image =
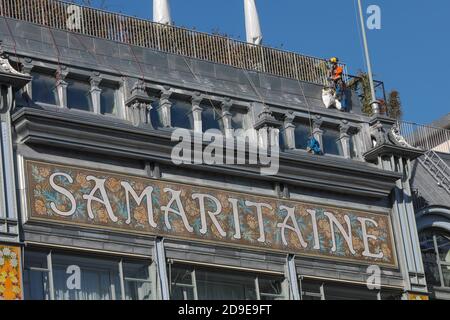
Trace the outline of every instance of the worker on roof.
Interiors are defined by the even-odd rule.
[[[339,65],[339,60],[337,57],[333,57],[329,60],[330,64],[330,73],[329,77],[331,81],[333,89],[334,89],[335,93],[335,97],[342,105],[345,111],[346,107],[346,99],[345,95],[346,85],[343,79],[343,74],[344,70],[342,66]]]

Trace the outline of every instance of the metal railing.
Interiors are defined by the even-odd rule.
[[[401,134],[409,144],[415,147],[428,151],[433,150],[431,151],[446,153],[450,153],[450,130],[417,124],[411,122],[399,121],[398,124]]]
[[[228,65],[243,69],[263,72],[278,76],[319,84],[326,84],[328,76],[327,61],[323,59],[307,56],[263,46],[255,45],[231,39],[227,37],[199,32],[183,28],[160,24],[137,18],[105,11],[57,0],[0,0],[0,14],[6,17],[22,20],[58,29],[125,43],[131,45],[149,48],[161,51]],[[344,64],[345,78],[348,73]]]

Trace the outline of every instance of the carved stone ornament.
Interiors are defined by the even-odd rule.
[[[405,138],[401,135],[400,130],[397,124],[395,124],[388,133],[389,140],[395,145],[414,149],[419,149],[415,147],[414,147],[407,142]]]

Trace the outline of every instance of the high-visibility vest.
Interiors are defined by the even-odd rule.
[[[333,69],[332,76],[333,80],[336,80],[342,77],[343,72],[343,68],[339,66],[337,66]]]

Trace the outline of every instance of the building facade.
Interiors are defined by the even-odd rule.
[[[189,31],[54,1],[40,1],[42,10],[36,10],[31,1],[1,1],[3,9],[0,21],[1,59],[2,182],[0,198],[1,298],[8,299],[293,299],[414,299],[428,296],[410,184],[412,161],[424,153],[406,144],[394,133],[395,121],[383,116],[368,117],[360,114],[361,105],[355,93],[348,92],[350,109],[347,113],[322,106],[323,61],[311,62],[310,58],[260,47],[228,42],[222,38],[190,31],[189,36],[208,44],[208,48],[174,42]],[[256,129],[281,138],[271,144],[280,147],[278,172],[264,176],[259,165],[243,164],[173,163],[173,151],[178,142],[171,139],[176,128],[186,128],[193,140],[209,129],[221,131],[228,157],[235,160],[235,144],[243,130]],[[312,135],[321,143],[323,156],[306,152],[308,136]],[[66,22],[77,11],[82,22],[80,28],[68,30]],[[256,134],[247,136],[247,145],[267,150]],[[225,44],[239,49],[227,52],[216,49]],[[158,31],[158,50],[149,30]],[[202,154],[209,147],[206,143],[194,155]]]
[[[428,151],[424,155],[413,162],[411,183],[416,213],[417,224],[428,286],[433,299],[450,299],[450,227],[449,223],[450,215],[450,142],[450,113],[428,126],[418,126],[413,130],[406,130],[410,145],[420,146]]]

